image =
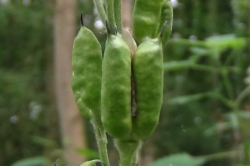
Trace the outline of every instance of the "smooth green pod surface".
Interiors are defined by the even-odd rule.
[[[154,39],[148,39],[139,45],[135,54],[133,64],[135,85],[136,87],[136,102],[137,106],[136,115],[133,120],[132,138],[138,140],[145,138],[152,134],[156,127],[158,123],[163,97],[163,72],[164,74],[163,65],[163,60],[162,45],[160,40],[158,38]]]
[[[72,66],[74,73],[75,79],[78,84],[76,84],[78,88],[73,91],[78,91],[83,102],[88,108],[92,110],[93,114],[100,114],[100,102],[101,98],[100,94],[101,88],[101,74],[102,56],[101,47],[97,39],[92,31],[83,26],[78,33],[74,41],[73,47]]]
[[[165,0],[136,0],[135,2],[135,6],[133,10],[132,21],[133,35],[137,42],[138,41],[140,44],[145,38],[149,37],[150,38],[155,38],[156,36],[154,35],[157,29],[158,22],[160,21],[160,17],[162,5]]]
[[[118,139],[122,139],[126,137],[130,133],[132,124],[131,119],[131,59],[131,55],[129,47],[126,44],[121,37],[116,36],[112,35],[109,35],[106,44],[103,61],[102,68],[102,78],[101,101],[101,117],[102,123],[105,129],[109,135],[113,137]]]

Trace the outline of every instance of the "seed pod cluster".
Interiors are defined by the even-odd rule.
[[[101,100],[101,119],[104,127],[109,135],[120,140],[132,140],[137,141],[148,137],[154,130],[158,122],[159,118],[162,101],[163,85],[163,60],[161,40],[158,38],[152,39],[148,39],[141,43],[137,49],[133,45],[133,49],[129,48],[125,41],[119,36],[109,35],[106,44],[102,66],[102,77]],[[129,43],[134,40],[130,39],[128,34],[125,39]],[[134,55],[131,51],[136,49]],[[132,104],[134,100],[136,104]]]
[[[125,141],[138,141],[151,135],[158,124],[163,97],[163,61],[162,42],[167,40],[171,32],[172,24],[172,7],[169,0],[158,0],[154,1],[144,0],[136,0],[132,18],[133,24],[133,33],[131,34],[129,30],[123,27],[123,35],[112,31],[117,29],[114,27],[109,30],[107,22],[107,27],[108,33],[103,58],[100,44],[94,35],[90,30],[83,26],[80,30],[74,42],[72,62],[73,73],[71,79],[72,83],[72,87],[78,107],[84,115],[91,117],[98,117],[103,127],[110,136],[118,140]]]

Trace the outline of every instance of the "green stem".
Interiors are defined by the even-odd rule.
[[[138,165],[139,160],[139,156],[140,144],[137,150],[134,155],[134,157],[133,157],[131,162],[131,166],[138,166],[139,164]]]
[[[109,27],[110,30],[112,34],[116,34],[115,28],[115,24],[114,11],[114,0],[105,0],[106,10],[107,15],[107,19]]]
[[[169,42],[172,44],[174,44],[188,46],[195,46],[205,48],[209,48],[207,44],[205,43],[207,42],[196,40],[198,41],[191,41],[187,39],[177,39],[173,38],[175,39],[169,39]]]
[[[97,141],[97,144],[99,152],[100,159],[102,160],[104,166],[110,166],[108,155],[107,148],[107,140],[106,133],[103,127],[102,127],[100,119],[99,119],[95,117],[93,117],[92,120],[93,125],[94,129],[95,136]]]
[[[209,95],[211,98],[215,98],[219,100],[228,107],[232,109],[233,111],[236,107],[236,105],[234,100],[231,100],[227,98],[222,95],[221,95],[218,93],[212,93]]]
[[[203,70],[203,71],[219,73],[220,71],[219,69],[214,67],[204,65],[196,64],[192,63],[194,62],[190,62],[190,60],[187,60],[183,61],[175,61],[169,62],[164,64],[164,70],[170,71],[173,70],[173,71],[180,70],[188,69],[188,68],[196,70]]]
[[[121,0],[114,0],[114,12],[115,22],[117,26],[117,29],[120,34],[122,33],[122,21],[121,6]]]
[[[140,146],[140,142],[138,141],[127,141],[115,140],[115,143],[116,147],[118,150],[120,158],[120,161],[119,166],[135,166],[137,163],[137,152]]]
[[[204,65],[194,64],[195,65],[191,65],[190,68],[197,70],[201,70],[211,72],[216,72],[214,73],[219,72],[218,68],[208,66]]]
[[[105,23],[107,19],[107,17],[102,3],[101,0],[94,0],[94,3],[97,9],[101,19],[104,25],[105,25]]]

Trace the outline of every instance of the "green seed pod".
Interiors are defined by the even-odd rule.
[[[74,41],[73,47],[72,66],[76,80],[78,80],[78,90],[74,90],[80,92],[80,97],[85,105],[90,109],[91,109],[93,114],[100,114],[100,102],[101,98],[100,94],[101,88],[101,74],[102,56],[101,47],[97,39],[92,31],[83,26],[80,30]]]
[[[156,33],[158,23],[160,19],[160,17],[162,5],[165,0],[136,0],[135,5],[133,12],[132,19],[133,35],[137,42],[138,41],[140,44],[145,38],[149,37],[150,38],[155,38],[155,31]]]
[[[166,0],[163,5],[162,7],[161,14],[161,19],[160,24],[158,30],[158,34],[163,33],[162,36],[162,41],[163,45],[166,43],[170,36],[172,31],[173,15],[173,8],[170,0]]]
[[[132,122],[131,121],[131,75],[131,54],[129,48],[120,36],[109,35],[106,44],[103,61],[102,68],[102,78],[101,101],[101,117],[102,123],[105,129],[109,135],[113,137],[118,139],[122,139],[126,137],[126,136],[130,134]]]
[[[78,79],[75,75],[73,71],[71,78],[71,84],[75,99],[76,103],[77,106],[79,110],[83,117],[88,118],[92,117],[91,116],[91,110],[88,108],[86,106],[83,102],[81,98],[80,91],[82,83],[82,77],[78,77]]]
[[[145,138],[152,134],[156,127],[158,123],[163,97],[163,60],[162,45],[160,40],[157,38],[155,39],[148,39],[139,45],[134,57],[133,66],[133,70],[136,89],[136,102],[137,106],[136,115],[133,119],[133,123],[132,136],[133,139],[138,140]]]

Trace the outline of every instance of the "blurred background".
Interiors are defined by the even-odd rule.
[[[187,166],[245,166],[250,165],[250,51],[249,43],[250,25],[250,0],[172,0],[174,11],[173,30],[170,41],[164,46],[164,57],[165,79],[164,100],[159,125],[152,136],[144,141],[141,153],[141,166],[147,166],[155,162],[156,166],[172,165],[167,163],[169,159],[185,160],[188,156]],[[91,0],[0,0],[0,166],[32,166],[53,165],[58,158],[59,166],[69,165],[76,166],[86,159],[98,158],[95,140],[89,119],[82,118],[75,105],[70,86],[69,80],[71,73],[71,53],[73,40],[80,27],[80,13],[84,15],[84,24],[95,33],[103,46],[106,38],[105,30]],[[112,166],[117,165],[117,153],[112,144],[112,140],[109,140],[109,154]],[[124,15],[128,16],[132,10],[127,0],[123,0],[125,9]],[[201,158],[203,162],[196,162]]]

